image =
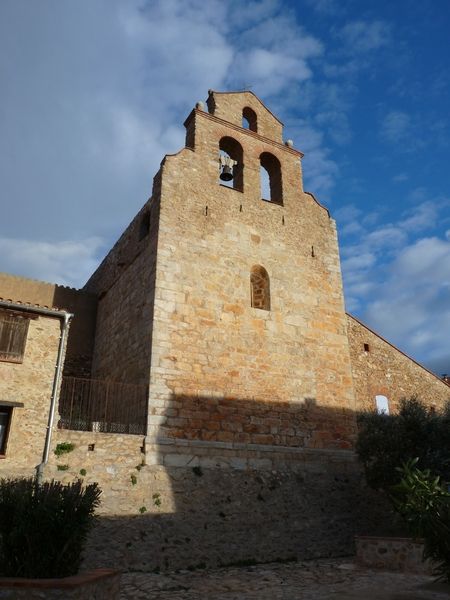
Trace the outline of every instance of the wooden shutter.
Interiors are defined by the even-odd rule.
[[[4,360],[14,362],[22,362],[27,336],[29,321],[28,317],[13,315],[6,312],[0,312],[0,360]]]

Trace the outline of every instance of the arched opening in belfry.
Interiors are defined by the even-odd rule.
[[[269,276],[265,268],[259,264],[252,267],[250,276],[251,292],[251,307],[269,311],[270,309],[270,283]]]
[[[222,138],[219,143],[219,183],[226,186],[243,192],[244,185],[243,176],[243,149],[239,142],[230,137],[227,136]]]
[[[257,116],[254,110],[248,107],[243,108],[242,121],[242,127],[251,131],[257,132]]]
[[[273,155],[267,152],[265,152],[260,155],[260,172],[261,194],[261,199],[282,205],[283,203],[281,166],[280,161]]]

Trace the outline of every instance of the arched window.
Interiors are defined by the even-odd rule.
[[[248,129],[252,131],[257,132],[257,116],[254,110],[248,107],[243,108],[242,123],[242,127]]]
[[[219,183],[243,192],[243,150],[241,145],[234,139],[230,137],[222,137],[219,143],[219,171]],[[223,159],[221,162],[221,157],[228,158],[235,162],[231,168],[223,165]],[[227,181],[224,177],[224,173],[225,171],[229,173],[230,179]]]
[[[270,153],[265,152],[260,155],[260,169],[261,191],[261,195],[262,199],[281,205],[283,204],[282,187],[281,165],[278,159]]]
[[[251,307],[264,310],[270,310],[270,283],[269,276],[265,268],[259,265],[255,265],[251,270],[250,280],[251,286]]]

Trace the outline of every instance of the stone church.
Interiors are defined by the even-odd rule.
[[[356,434],[356,413],[363,410],[395,411],[401,398],[416,395],[438,410],[450,397],[449,385],[345,312],[336,226],[329,212],[311,193],[303,191],[301,152],[283,138],[283,125],[252,92],[209,92],[206,107],[200,101],[186,119],[186,147],[164,158],[153,180],[153,193],[81,291],[0,273],[0,475],[35,474],[48,479],[98,481],[103,490],[102,515],[85,557],[90,566],[112,565],[146,570],[350,554],[354,532],[375,527],[381,516],[367,513],[368,496],[353,450]]]

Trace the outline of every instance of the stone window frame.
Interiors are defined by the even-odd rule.
[[[250,275],[250,289],[251,307],[260,310],[271,311],[270,283],[270,278],[266,269],[261,265],[254,265],[251,270]]]

